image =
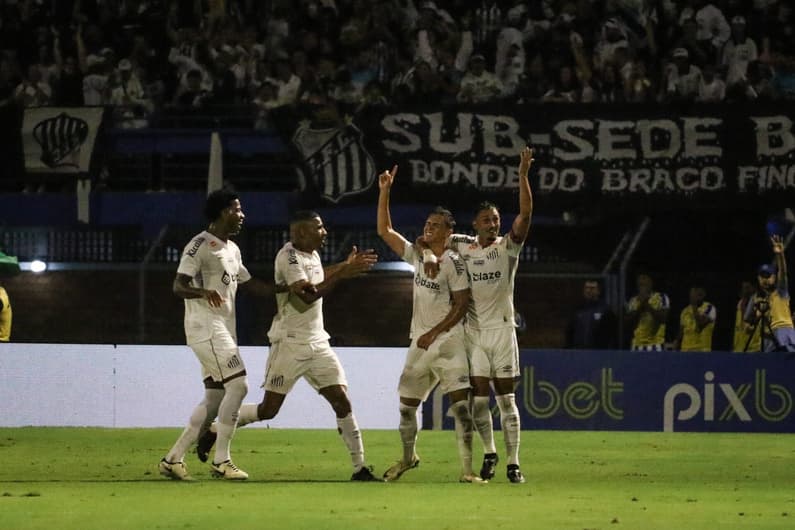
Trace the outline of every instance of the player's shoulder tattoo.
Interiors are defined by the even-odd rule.
[[[192,243],[193,243],[191,247],[187,250],[186,254],[191,257],[195,257],[202,244],[203,244],[206,238],[201,236],[195,238]]]

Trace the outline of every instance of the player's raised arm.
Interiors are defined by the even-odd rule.
[[[389,202],[391,188],[398,168],[396,164],[391,171],[384,171],[379,176],[379,193],[377,215],[377,230],[378,234],[391,249],[399,256],[403,257],[408,242],[402,235],[393,229],[391,219]]]
[[[533,199],[528,176],[533,160],[533,149],[529,147],[525,147],[520,153],[519,178],[519,213],[513,222],[510,235],[514,242],[521,243],[526,239],[530,227],[533,208]]]

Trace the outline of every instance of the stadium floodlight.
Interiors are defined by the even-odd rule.
[[[34,272],[35,273],[39,273],[44,272],[47,268],[47,263],[41,260],[33,260],[30,264],[30,271]]]

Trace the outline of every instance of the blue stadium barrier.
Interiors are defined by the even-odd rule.
[[[516,394],[523,430],[599,430],[717,432],[758,432],[795,433],[795,414],[792,409],[795,392],[795,358],[782,354],[765,354],[595,351],[545,350],[523,350],[520,355],[521,375]],[[434,394],[423,406],[423,427],[453,429],[453,419],[446,415],[447,402],[439,406],[440,395]],[[495,428],[499,428],[499,412],[494,404]]]

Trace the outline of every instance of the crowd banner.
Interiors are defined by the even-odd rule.
[[[26,171],[32,173],[62,173],[71,174],[84,173],[88,171],[99,128],[101,124],[104,110],[102,107],[37,107],[25,109],[21,133],[23,146]]]
[[[644,211],[682,206],[693,207],[752,206],[759,201],[783,203],[784,191],[795,192],[795,134],[793,130],[795,107],[716,104],[678,106],[644,105],[575,104],[498,105],[471,107],[370,107],[349,115],[330,113],[322,106],[275,109],[274,120],[287,143],[291,143],[299,163],[307,204],[323,205],[373,202],[377,193],[376,173],[398,164],[399,170],[393,192],[395,200],[469,206],[479,200],[516,201],[519,153],[529,143],[535,150],[531,183],[540,209],[603,207],[614,201],[625,209]]]
[[[615,430],[685,432],[755,432],[794,433],[795,358],[782,354],[761,354],[549,350],[523,350],[520,356],[521,374],[516,394],[523,430]],[[440,395],[434,394],[423,406],[424,428],[453,428],[453,419],[446,415],[447,403]],[[499,425],[499,409],[494,405],[495,427]]]

